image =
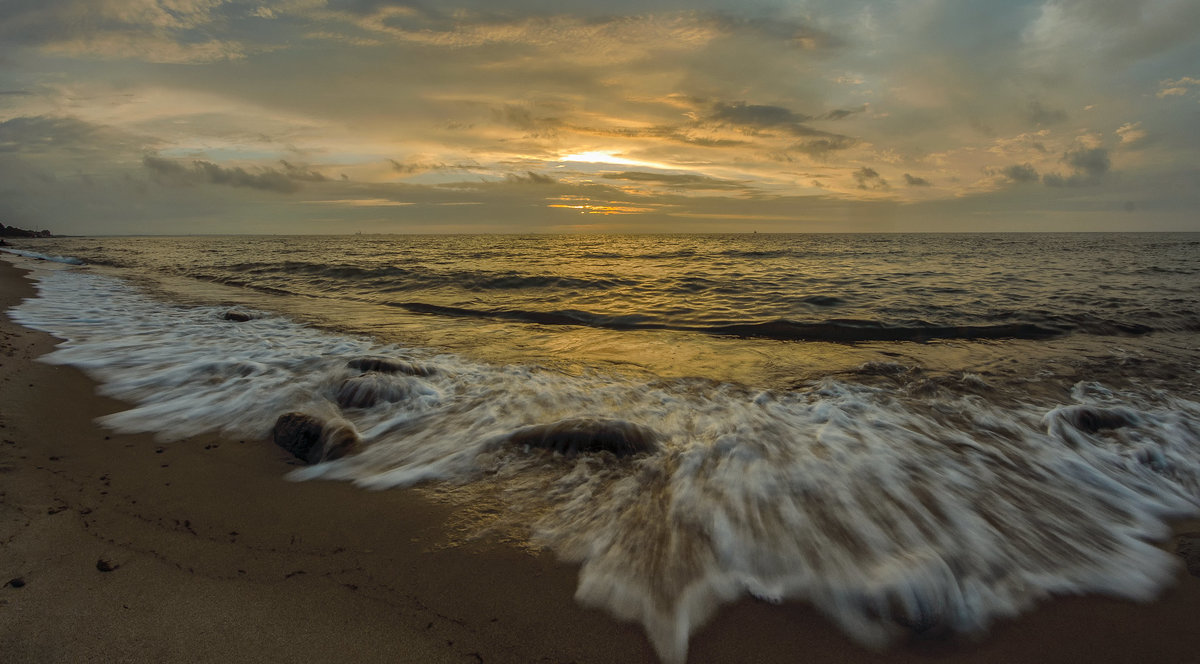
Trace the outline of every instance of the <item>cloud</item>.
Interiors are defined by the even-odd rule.
[[[87,122],[71,117],[41,115],[37,116],[20,116],[0,122],[0,152],[20,153],[29,155],[59,153],[74,156],[86,154],[91,157],[113,157],[127,150],[141,150],[151,139],[110,127]]]
[[[1156,96],[1161,99],[1172,96],[1184,96],[1188,94],[1196,87],[1200,87],[1200,79],[1189,77],[1183,77],[1173,80],[1164,80],[1160,82],[1160,88]]]
[[[845,119],[853,115],[865,112],[868,107],[866,104],[854,109],[834,109],[820,115],[815,119],[822,120],[840,120]]]
[[[528,132],[541,132],[552,131],[562,126],[562,121],[554,117],[535,116],[528,107],[511,104],[506,104],[501,107],[493,110],[495,118],[502,123]]]
[[[505,181],[514,184],[547,185],[553,185],[558,183],[558,180],[553,177],[532,171],[527,171],[523,173],[510,173],[505,176]]]
[[[222,25],[226,18],[227,0],[172,0],[168,2],[149,0],[9,0],[0,11],[0,41],[37,47],[53,53],[134,59],[159,63],[196,63],[243,58],[248,50],[239,41],[214,38],[212,28]]]
[[[174,185],[211,184],[245,188],[282,193],[294,193],[301,189],[299,182],[323,182],[329,179],[308,167],[297,166],[282,160],[283,170],[260,168],[253,172],[240,167],[223,167],[210,161],[194,160],[188,163],[146,154],[141,162],[159,184]]]
[[[729,103],[717,102],[713,107],[709,117],[712,121],[741,126],[760,128],[788,127],[809,120],[810,116],[796,113],[786,108],[778,106],[748,104],[743,101]]]
[[[859,140],[853,137],[814,128],[804,123],[815,119],[782,106],[749,104],[739,101],[735,102],[718,102],[712,105],[702,121],[732,128],[756,136],[763,132],[776,131],[803,139],[774,152],[775,157],[785,161],[792,161],[790,153],[797,153],[820,159],[827,158],[830,153],[848,149],[858,144]],[[839,119],[857,111],[839,111],[830,112],[821,117]]]
[[[1031,164],[1027,162],[1023,164],[1016,164],[1008,166],[1000,170],[1000,174],[1012,182],[1017,183],[1025,183],[1038,181],[1039,175],[1035,167]]]
[[[1147,132],[1141,128],[1141,122],[1127,122],[1113,132],[1119,136],[1121,145],[1132,145],[1137,143],[1146,138]]]
[[[1108,150],[1102,147],[1080,147],[1065,151],[1060,161],[1073,168],[1070,174],[1048,173],[1043,175],[1042,180],[1045,185],[1052,187],[1073,187],[1097,184],[1104,175],[1110,170],[1111,164]]]
[[[556,14],[498,15],[493,8],[481,12],[461,9],[445,12],[423,7],[377,3],[356,3],[361,6],[359,11],[347,14],[360,28],[398,41],[455,50],[505,46],[552,51],[559,60],[591,64],[610,64],[637,61],[657,52],[690,51],[701,47],[722,35],[722,24],[709,16],[689,11],[599,16]]]
[[[720,28],[722,33],[746,36],[755,40],[767,40],[771,42],[788,44],[808,51],[834,49],[844,44],[844,40],[833,33],[820,29],[810,22],[797,20],[781,15],[750,17],[718,12],[707,14],[707,20]]]
[[[1038,126],[1052,125],[1064,122],[1070,117],[1065,111],[1045,106],[1038,100],[1034,100],[1029,103],[1026,112],[1026,117],[1031,124]]]
[[[734,190],[745,189],[749,186],[746,182],[722,179],[698,174],[669,174],[635,171],[625,171],[625,172],[606,174],[602,176],[606,179],[649,183],[661,185],[669,189],[722,190]]]
[[[932,183],[928,180],[924,178],[913,176],[908,173],[904,173],[903,176],[906,184],[911,187],[927,187],[932,186]]]
[[[294,164],[285,160],[281,160],[280,162],[287,177],[297,181],[318,182],[324,182],[329,180],[329,178],[317,171],[312,169],[307,166]]]
[[[1107,149],[1100,147],[1092,148],[1077,148],[1064,153],[1062,161],[1073,167],[1078,173],[1092,177],[1098,177],[1104,175],[1110,169],[1111,163]]]
[[[428,155],[424,155],[413,161],[402,162],[391,158],[387,159],[394,171],[407,175],[414,175],[428,172],[445,171],[470,171],[478,168],[478,164],[471,164],[465,163],[451,164],[443,162],[421,160]]]
[[[798,152],[819,158],[824,157],[833,152],[848,149],[856,145],[859,141],[852,137],[833,134],[829,134],[828,136],[806,140],[793,144],[786,149],[791,152]]]
[[[864,166],[854,172],[853,176],[858,188],[864,190],[873,190],[886,189],[890,188],[888,183],[878,172],[871,168]]]

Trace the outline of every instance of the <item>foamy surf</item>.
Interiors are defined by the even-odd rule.
[[[723,603],[747,593],[768,601],[808,600],[866,646],[882,646],[903,633],[978,632],[1052,594],[1101,593],[1145,601],[1169,580],[1177,562],[1150,543],[1166,534],[1165,519],[1198,513],[1200,492],[1200,404],[1173,394],[1079,382],[1069,403],[1038,403],[1017,389],[962,376],[963,389],[932,393],[904,383],[882,387],[826,378],[787,393],[705,381],[637,381],[596,373],[572,376],[530,366],[492,366],[444,354],[326,333],[265,313],[245,322],[226,321],[223,308],[175,306],[151,299],[122,281],[68,268],[39,275],[39,296],[10,311],[14,320],[65,339],[45,361],[80,367],[98,380],[104,393],[131,402],[131,409],[103,418],[104,425],[123,432],[154,432],[167,441],[211,431],[264,438],[279,415],[294,410],[345,423],[362,436],[362,453],[295,472],[299,479],[342,479],[375,489],[438,481],[484,488],[502,501],[509,522],[525,522],[533,540],[581,566],[577,600],[642,624],[663,661],[685,661],[689,637]],[[424,368],[408,374],[365,370],[361,358],[385,358]],[[360,399],[365,389],[387,398]]]

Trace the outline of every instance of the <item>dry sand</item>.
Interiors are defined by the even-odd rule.
[[[407,490],[369,492],[342,483],[285,481],[290,457],[267,441],[201,437],[160,445],[149,436],[113,434],[95,425],[93,418],[122,409],[122,403],[95,395],[95,384],[77,370],[35,362],[56,343],[50,336],[17,326],[3,315],[0,333],[0,662],[293,662],[655,662],[654,653],[639,628],[573,603],[576,568],[556,562],[550,554],[536,555],[486,541],[446,548],[447,509]],[[1177,584],[1151,605],[1099,598],[1059,598],[977,640],[907,642],[881,654],[861,649],[804,604],[773,606],[748,599],[726,607],[692,639],[690,662],[1200,662],[1200,580],[1181,570]],[[0,259],[0,311],[34,293],[22,271]]]

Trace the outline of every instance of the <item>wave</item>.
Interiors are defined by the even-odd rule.
[[[534,311],[518,309],[476,309],[421,302],[391,302],[387,305],[415,313],[512,321],[545,325],[574,325],[616,330],[664,330],[788,341],[817,341],[840,342],[1019,339],[1045,339],[1074,332],[1099,335],[1138,335],[1158,331],[1153,327],[1143,324],[1082,317],[1071,319],[1061,317],[1041,323],[1022,322],[981,325],[939,325],[931,324],[901,325],[869,320],[841,319],[807,322],[780,319],[768,321],[723,323],[710,325],[673,323],[647,314],[601,314],[579,310]],[[1186,330],[1196,329],[1189,326],[1175,327]],[[1192,325],[1200,326],[1199,320]]]
[[[911,632],[979,632],[997,618],[1013,616],[1053,593],[1102,593],[1145,601],[1171,580],[1179,561],[1148,542],[1166,536],[1165,518],[1200,514],[1200,403],[1156,389],[1121,392],[1087,381],[1074,385],[1068,403],[1033,401],[1021,383],[1005,388],[972,378],[963,392],[869,385],[828,377],[787,392],[699,381],[636,380],[596,374],[568,375],[527,366],[496,366],[321,332],[266,313],[237,324],[223,319],[224,308],[166,306],[113,279],[69,270],[39,275],[39,295],[9,312],[16,321],[65,339],[44,361],[78,366],[99,380],[104,393],[134,405],[100,421],[119,432],[151,432],[168,441],[212,430],[265,439],[278,417],[297,413],[334,422],[340,435],[358,438],[360,452],[298,471],[295,479],[332,478],[381,489],[446,479],[476,498],[504,501],[496,515],[580,566],[578,600],[641,623],[664,661],[684,662],[690,636],[722,603],[747,594],[769,601],[809,601],[857,640],[874,647]],[[884,375],[903,383],[908,366],[879,362],[859,368],[865,377]],[[875,328],[845,320],[841,327]]]
[[[232,265],[225,268],[234,273],[250,274],[260,278],[265,275],[279,275],[293,278],[298,275],[384,292],[392,292],[451,287],[469,290],[582,289],[608,289],[637,282],[615,276],[586,278],[559,275],[527,274],[512,271],[502,272],[458,270],[434,270],[419,266],[408,267],[395,265],[368,267],[354,264],[333,264],[298,261],[255,262]]]
[[[2,248],[0,251],[20,256],[34,259],[73,265],[82,265],[85,263],[80,259],[68,256],[60,256],[40,253],[31,251],[8,248]]]

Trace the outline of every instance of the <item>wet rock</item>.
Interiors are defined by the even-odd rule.
[[[519,429],[508,437],[508,442],[533,448],[546,449],[566,455],[591,452],[607,451],[618,456],[629,456],[644,452],[652,452],[657,449],[657,436],[654,431],[631,422],[620,420],[585,418],[574,418],[547,424],[530,426]]]
[[[96,569],[101,572],[112,572],[119,568],[119,565],[116,565],[105,559],[101,558],[97,560]]]
[[[1076,428],[1089,433],[1095,433],[1101,430],[1111,430],[1131,425],[1136,423],[1136,415],[1127,409],[1117,408],[1104,408],[1093,406],[1080,405],[1062,409],[1062,416]]]
[[[17,589],[24,587],[26,585],[26,581],[21,577],[17,577],[8,581],[5,585],[12,588]]]
[[[224,313],[223,319],[226,320],[236,322],[247,322],[251,320],[251,316],[247,313],[235,310],[231,310]]]
[[[387,374],[401,374],[420,377],[426,377],[435,373],[432,368],[423,366],[400,360],[380,357],[364,357],[353,359],[347,362],[347,368],[353,369],[364,372],[375,372]]]
[[[275,443],[295,456],[309,464],[340,458],[356,451],[360,445],[359,437],[351,428],[343,424],[327,423],[313,416],[297,412],[291,412],[280,416],[273,427],[272,438]]]
[[[1185,564],[1188,572],[1194,576],[1200,577],[1200,532],[1180,533],[1176,538],[1176,553],[1183,558]]]
[[[410,396],[410,392],[406,385],[399,382],[393,377],[377,372],[370,372],[347,379],[340,386],[336,395],[336,402],[343,408],[368,408],[382,402],[394,403],[405,399]]]

